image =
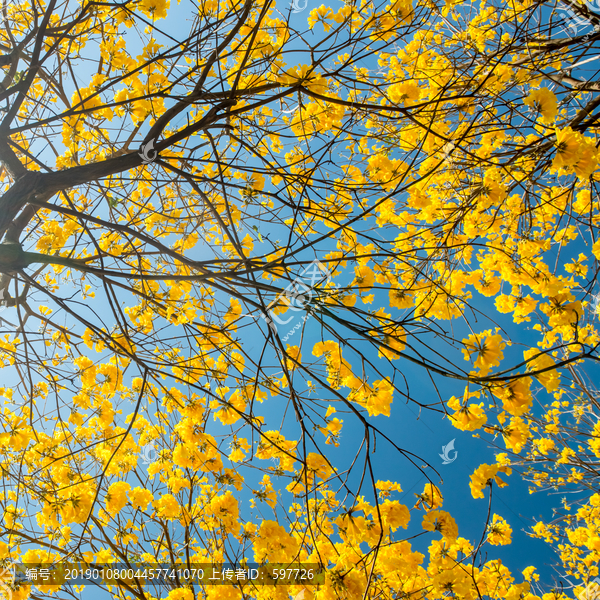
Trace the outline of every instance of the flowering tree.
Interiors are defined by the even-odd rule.
[[[598,360],[598,322],[590,308],[600,258],[596,123],[600,90],[590,69],[598,33],[560,33],[566,25],[544,4],[529,2],[466,4],[400,0],[387,4],[364,0],[298,13],[267,0],[185,3],[171,7],[168,0],[127,0],[123,3],[20,0],[3,6],[1,115],[0,286],[4,301],[0,347],[3,371],[0,447],[3,564],[81,561],[107,563],[299,562],[324,566],[327,575],[319,586],[195,586],[171,580],[168,598],[283,598],[303,592],[313,599],[398,597],[515,598],[536,594],[534,567],[516,575],[482,549],[510,542],[511,528],[491,507],[491,490],[518,464],[549,470],[553,465],[538,458],[555,449],[544,418],[563,436],[562,426],[592,401],[569,393],[570,376]],[[402,482],[378,481],[374,474],[374,440],[384,440],[401,456],[416,463],[414,454],[384,434],[374,417],[390,415],[395,398],[448,417],[459,430],[493,435],[510,452],[472,474],[473,497],[489,496],[490,510],[481,541],[459,537],[457,522],[443,507],[443,490],[429,480],[413,508],[394,499]],[[585,583],[596,574],[596,496],[592,496],[565,565]],[[349,469],[335,463],[329,450],[342,444],[343,420],[359,423],[364,441]],[[150,582],[137,578],[109,588],[116,598],[155,598]],[[415,368],[429,374],[440,392],[435,402],[419,396],[405,382]],[[0,585],[0,592],[15,598],[40,597],[60,587],[38,582],[37,587]],[[430,540],[427,557],[401,535],[411,522]],[[245,509],[254,502],[274,514],[251,519]],[[571,10],[595,24],[595,13],[573,4]],[[461,398],[446,392],[448,381],[465,385]],[[594,419],[582,435],[597,435]]]

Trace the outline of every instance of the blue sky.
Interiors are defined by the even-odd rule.
[[[477,544],[482,534],[487,510],[487,500],[474,500],[469,493],[469,477],[480,463],[494,463],[494,451],[485,440],[474,438],[470,433],[457,430],[440,413],[427,410],[419,411],[413,403],[406,404],[397,393],[390,418],[381,416],[370,419],[398,445],[418,455],[438,470],[443,482],[440,486],[445,499],[444,507],[456,518],[460,535]],[[500,557],[517,578],[520,571],[530,565],[536,566],[544,584],[552,584],[555,555],[544,542],[529,538],[525,532],[537,518],[551,520],[553,507],[559,506],[561,496],[531,495],[517,472],[508,478],[509,486],[502,489],[495,487],[492,511],[504,517],[513,528],[513,543],[506,547],[488,547],[488,558]],[[415,502],[414,494],[422,491],[426,479],[420,471],[379,437],[375,454],[376,478],[397,481],[402,485],[403,493],[397,498],[411,507]],[[436,376],[437,391],[426,371],[400,360],[401,369],[413,397],[426,404],[438,402],[438,392],[444,400],[462,393],[465,384]],[[341,469],[351,461],[362,437],[362,429],[355,419],[340,408],[336,416],[345,419],[340,448],[326,447],[332,462]],[[511,320],[494,314],[496,321],[503,327],[507,337],[515,342],[514,349],[504,351],[508,362],[521,360],[519,342],[526,344],[531,336],[526,326],[515,326]],[[322,339],[321,329],[314,318],[308,317],[304,327],[294,332],[286,342],[292,345],[298,343],[303,334],[302,352],[309,355],[315,343]],[[287,404],[281,397],[269,398],[257,410],[267,418],[265,429],[278,429]],[[259,352],[262,348],[257,328],[265,326],[249,319],[238,333],[246,353]],[[444,466],[439,455],[450,440],[455,440],[456,460]],[[258,510],[252,510],[247,506],[252,494],[246,491],[241,495],[245,517],[257,518]],[[297,424],[289,417],[282,430],[286,437],[293,438],[298,432]],[[455,322],[452,333],[459,340],[470,332],[465,323]],[[292,22],[300,28],[314,5],[310,4],[305,11],[292,16]],[[420,532],[419,513],[414,511],[407,536]],[[427,535],[414,541],[414,547],[424,553],[430,540],[436,536]],[[376,301],[368,308],[375,309],[387,305],[387,292],[376,294]],[[211,419],[207,429],[216,435],[225,433],[225,429]],[[173,9],[175,20],[186,14],[187,7],[184,3]],[[81,597],[87,598],[102,597],[97,590],[88,587]],[[440,346],[434,337],[430,336],[431,350],[446,351],[446,346]],[[247,482],[256,489],[262,474],[256,473],[254,482],[251,475]],[[284,336],[297,321],[291,321],[289,326],[280,326],[279,334]],[[468,370],[468,365],[456,348],[456,361]],[[479,303],[475,305],[484,315],[489,312],[489,304]],[[476,332],[493,325],[484,320],[477,323]],[[441,483],[433,469],[427,468],[432,481],[437,484]],[[268,251],[268,246],[256,243],[255,252]],[[345,273],[340,280],[348,284],[353,274]],[[368,348],[366,355],[375,360],[377,351]],[[311,260],[321,256],[307,253],[302,258]],[[283,491],[284,505],[290,502],[291,496]],[[355,472],[350,479],[350,484],[356,484],[358,476]],[[173,32],[177,31],[176,21],[169,22]],[[14,309],[10,309],[4,316],[10,320]],[[321,398],[326,405],[332,399]],[[301,64],[302,56],[295,56]],[[386,375],[386,366],[380,367]],[[354,365],[352,356],[347,359]],[[317,431],[317,439],[323,440]]]

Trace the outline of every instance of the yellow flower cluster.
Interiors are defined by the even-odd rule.
[[[500,478],[498,473],[503,473],[510,475],[512,471],[510,467],[498,465],[481,464],[471,476],[470,487],[473,498],[483,498],[484,496],[482,490],[493,482],[495,482],[498,486],[503,487],[508,484]]]
[[[462,430],[473,431],[483,426],[488,420],[483,408],[483,403],[477,404],[470,402],[471,398],[480,398],[480,392],[471,392],[467,386],[462,402],[459,398],[452,396],[447,403],[448,407],[456,411],[448,416],[455,427]]]
[[[545,87],[530,91],[530,94],[522,101],[525,105],[530,107],[539,114],[542,120],[545,124],[549,124],[553,122],[557,114],[558,106],[556,96],[550,89]]]
[[[422,525],[423,529],[430,531],[435,531],[440,532],[445,539],[450,543],[454,542],[458,536],[458,528],[454,519],[448,512],[440,510],[434,510],[426,513],[423,518]]]

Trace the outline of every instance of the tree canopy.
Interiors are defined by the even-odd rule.
[[[598,393],[600,226],[598,125],[600,13],[578,2],[414,0],[353,0],[303,8],[269,0],[177,1],[14,0],[2,4],[0,35],[0,259],[0,333],[1,564],[90,562],[322,564],[326,578],[317,586],[191,586],[174,581],[160,592],[171,600],[285,600],[302,592],[308,600],[399,598],[560,599],[583,593],[598,573],[600,553],[600,397]],[[380,425],[399,404],[433,416],[497,445],[495,462],[478,466],[465,493],[490,502],[481,540],[459,537],[460,520],[444,510],[440,474]],[[492,493],[514,470],[536,489],[573,492],[555,521],[537,523],[531,532],[557,549],[562,587],[538,578],[535,561],[522,573],[514,573],[494,555],[494,546],[511,544],[511,528],[492,503]],[[422,471],[428,480],[415,501],[398,501],[403,483],[376,477],[381,445]],[[36,586],[3,584],[0,593],[13,599],[74,596],[75,591],[39,582]],[[157,590],[139,578],[108,589],[117,598],[155,599]],[[414,375],[429,379],[437,394],[422,393]]]

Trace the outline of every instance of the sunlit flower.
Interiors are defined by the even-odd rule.
[[[542,88],[531,91],[528,97],[523,100],[523,103],[531,108],[540,115],[543,122],[548,124],[553,122],[557,113],[557,100],[555,95],[549,88]]]

